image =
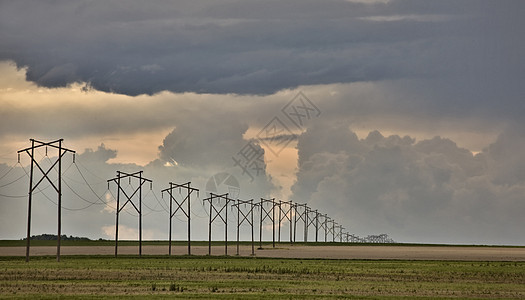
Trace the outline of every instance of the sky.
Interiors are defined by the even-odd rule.
[[[362,236],[385,233],[398,242],[524,245],[525,181],[525,117],[525,78],[524,1],[454,0],[293,0],[147,1],[22,1],[0,1],[0,239],[19,239],[26,235],[30,158],[24,151],[18,160],[17,151],[31,146],[29,139],[48,141],[64,138],[64,146],[76,152],[74,163],[70,154],[64,155],[63,234],[114,239],[116,185],[106,183],[120,171],[139,172],[154,183],[144,188],[144,239],[168,239],[168,195],[160,192],[172,183],[190,182],[201,193],[192,196],[192,239],[206,240],[209,208],[203,200],[215,183],[217,192],[231,192],[241,199],[271,198],[305,204],[332,218],[350,233]],[[56,233],[56,195],[47,181],[42,181],[34,197],[31,233]],[[137,214],[129,203],[121,214],[120,238],[137,239]],[[42,147],[34,155],[41,165],[49,168],[58,152]],[[176,215],[174,239],[186,239],[184,217]],[[224,228],[215,224],[214,239],[221,239]],[[138,182],[126,182],[125,191],[136,189]],[[248,239],[249,228],[244,224],[242,238]],[[265,224],[265,238],[271,236],[269,224]],[[56,181],[56,171],[49,174]],[[237,223],[233,217],[230,229]]]

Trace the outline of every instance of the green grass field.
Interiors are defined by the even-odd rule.
[[[365,298],[374,299],[387,297],[393,299],[439,298],[444,299],[458,298],[479,299],[496,298],[525,299],[525,262],[473,262],[431,261],[384,261],[293,259],[278,259],[194,256],[150,256],[144,257],[122,256],[118,258],[107,256],[64,256],[59,264],[54,257],[32,257],[28,264],[23,257],[0,257],[0,298],[56,298],[62,296],[69,298],[119,298],[124,296],[141,298],[145,296],[161,298],[172,297],[184,298],[261,299],[302,299]]]

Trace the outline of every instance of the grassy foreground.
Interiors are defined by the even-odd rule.
[[[63,256],[61,262],[57,263],[54,257],[32,257],[28,264],[22,257],[0,257],[0,298],[56,298],[62,296],[69,298],[151,297],[246,299],[287,299],[378,298],[389,297],[393,299],[426,298],[496,298],[525,299],[525,262],[459,262],[427,261],[385,261],[277,259],[224,257],[151,256],[143,257],[122,256],[118,258],[106,256]]]

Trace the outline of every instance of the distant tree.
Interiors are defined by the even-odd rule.
[[[57,235],[51,234],[42,234],[40,235],[34,235],[30,237],[30,240],[57,240]],[[71,235],[69,237],[66,235],[61,235],[61,240],[76,241],[89,241],[90,239],[86,237],[75,237]],[[21,240],[25,240],[28,238],[24,238]]]

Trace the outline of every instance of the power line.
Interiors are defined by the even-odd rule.
[[[14,163],[16,164],[13,164],[5,174],[0,177],[0,181],[1,180],[9,174],[15,167],[18,163]]]
[[[98,196],[98,195],[91,186],[88,182],[85,177],[80,170],[77,165],[76,163],[75,166],[79,173],[82,178],[93,194],[103,203],[107,205],[108,203],[101,198],[103,197]]]

